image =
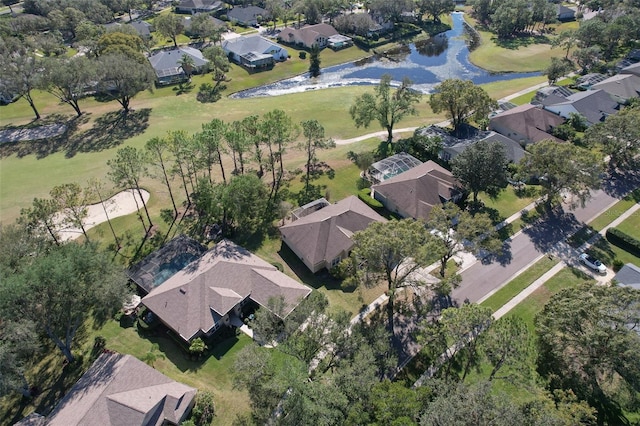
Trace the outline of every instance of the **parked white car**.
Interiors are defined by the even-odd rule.
[[[586,253],[582,253],[579,257],[579,261],[592,270],[599,273],[604,275],[607,271],[606,266],[597,259],[591,256]]]

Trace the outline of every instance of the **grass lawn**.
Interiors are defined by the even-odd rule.
[[[544,257],[538,261],[499,290],[480,304],[490,308],[495,312],[532,283],[559,262],[555,259],[551,259]]]
[[[512,316],[520,316],[525,322],[531,331],[535,331],[534,323],[535,315],[542,310],[545,304],[550,300],[551,296],[557,293],[564,288],[574,287],[585,282],[595,282],[586,274],[580,270],[566,267],[552,277],[542,286],[533,293],[526,299],[511,310],[507,315]]]
[[[640,201],[640,191],[636,190],[635,192],[626,196],[606,211],[590,222],[589,225],[597,231],[599,231],[616,219],[636,203]]]
[[[501,191],[497,198],[492,199],[484,193],[480,193],[479,198],[484,204],[485,210],[488,210],[489,214],[496,218],[495,223],[499,223],[514,214],[520,211],[535,200],[538,194],[538,190],[537,186],[529,185],[526,193],[519,195],[510,184],[505,190]]]
[[[478,27],[476,21],[466,13],[464,19],[477,29],[481,40],[480,45],[470,53],[469,58],[473,64],[489,71],[498,72],[527,72],[540,71],[547,67],[553,57],[560,57],[565,55],[562,49],[551,49],[551,37],[543,36],[519,37],[505,42],[497,39],[495,35]]]
[[[630,216],[617,226],[617,228],[631,236],[636,238],[640,240],[640,211],[636,211]]]

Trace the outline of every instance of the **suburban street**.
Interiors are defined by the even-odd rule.
[[[586,203],[584,208],[579,207],[572,211],[564,205],[564,213],[554,215],[518,233],[507,242],[508,251],[507,255],[490,263],[476,262],[461,273],[462,281],[459,287],[453,290],[451,298],[460,304],[467,300],[471,302],[478,302],[486,295],[510,281],[519,271],[523,270],[543,256],[552,255],[559,258],[569,264],[575,264],[579,263],[574,258],[575,253],[565,241],[567,237],[604,211],[620,199],[623,194],[638,186],[638,175],[608,178],[603,183],[604,190],[593,191],[591,199]]]

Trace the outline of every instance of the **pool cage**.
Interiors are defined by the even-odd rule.
[[[419,165],[423,163],[421,161],[409,154],[401,152],[372,164],[367,171],[366,178],[373,184],[377,184],[393,177]]]

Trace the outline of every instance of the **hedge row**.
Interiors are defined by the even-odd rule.
[[[370,193],[371,189],[369,188],[364,188],[359,191],[358,192],[358,198],[364,202],[372,208],[376,209],[380,209],[383,208],[383,204],[377,200],[376,200],[370,196]]]
[[[616,228],[608,228],[606,232],[606,236],[607,240],[625,250],[637,256],[640,256],[640,240],[637,239]]]

